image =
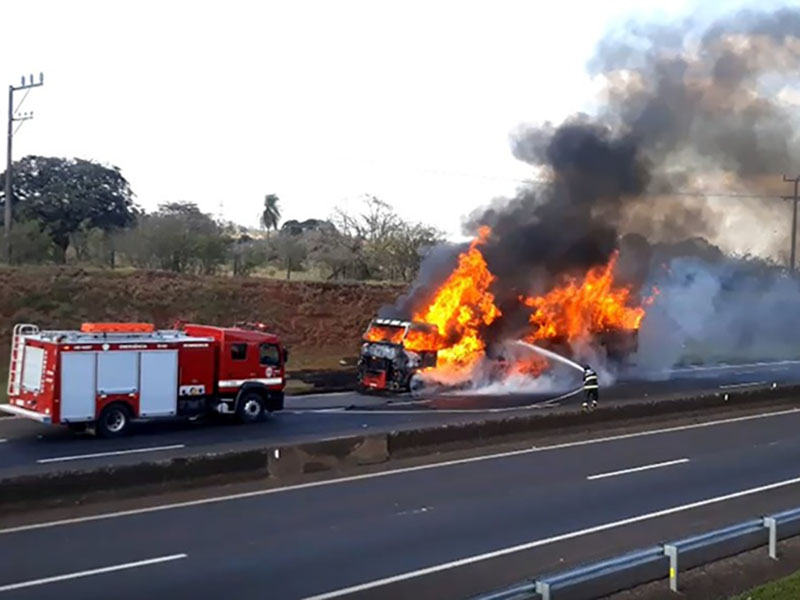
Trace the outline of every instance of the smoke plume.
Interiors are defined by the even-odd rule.
[[[656,283],[663,291],[645,319],[640,336],[640,360],[649,364],[672,365],[682,359],[688,340],[707,340],[707,348],[736,347],[764,357],[790,352],[786,330],[775,323],[775,314],[798,314],[798,286],[767,262],[784,259],[791,210],[777,198],[745,197],[787,193],[781,175],[792,172],[800,163],[796,111],[800,87],[795,84],[800,66],[800,8],[788,7],[770,11],[741,11],[704,24],[694,17],[674,24],[634,24],[606,35],[589,64],[590,73],[605,82],[601,102],[594,115],[576,114],[559,124],[522,125],[511,137],[513,156],[529,164],[540,182],[523,187],[517,195],[470,214],[463,227],[471,235],[484,224],[493,231],[482,251],[496,280],[492,291],[504,316],[491,325],[490,338],[507,339],[528,321],[518,295],[543,293],[565,275],[584,273],[591,267],[603,264],[619,249],[618,277],[637,291]],[[444,264],[434,253],[432,266],[424,265],[417,286],[398,308],[407,315],[447,273],[433,267]],[[761,262],[737,260],[735,256],[760,256]],[[654,347],[648,336],[668,340]],[[548,85],[549,93],[559,93],[557,83]],[[792,333],[800,333],[800,323],[793,323]]]

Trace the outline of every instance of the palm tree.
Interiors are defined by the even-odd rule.
[[[279,197],[275,194],[267,194],[264,199],[264,208],[261,217],[261,225],[269,232],[270,228],[277,230],[281,215],[279,204]]]

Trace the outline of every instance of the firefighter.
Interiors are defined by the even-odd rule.
[[[582,405],[584,409],[595,408],[598,406],[599,392],[598,377],[594,370],[588,365],[584,365],[583,380],[583,390],[585,395],[585,399]]]

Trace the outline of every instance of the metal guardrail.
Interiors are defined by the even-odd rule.
[[[679,569],[686,570],[746,551],[767,545],[769,557],[778,560],[777,541],[800,534],[800,508],[744,522],[699,535],[625,554],[611,559],[584,565],[570,570],[538,577],[505,589],[475,598],[474,600],[576,600],[596,598],[664,578],[668,578],[670,590],[677,593]]]

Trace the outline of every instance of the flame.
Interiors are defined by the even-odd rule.
[[[462,371],[470,368],[486,354],[486,343],[482,336],[486,326],[490,325],[502,314],[490,289],[495,280],[481,251],[491,233],[489,227],[482,227],[466,251],[459,255],[457,266],[426,304],[413,315],[413,322],[427,324],[430,329],[413,325],[409,329],[374,325],[364,335],[366,341],[384,341],[401,344],[410,351],[437,351],[437,369]],[[655,287],[651,296],[643,299],[636,306],[630,287],[615,285],[613,272],[619,255],[614,252],[606,265],[592,268],[582,278],[564,277],[558,286],[541,296],[520,296],[518,301],[531,309],[528,332],[522,336],[527,342],[546,341],[570,343],[608,332],[634,332],[638,330],[645,315],[645,308],[653,302],[659,290]],[[550,362],[537,354],[515,358],[511,361],[501,360],[502,372],[537,377],[550,368]]]
[[[613,271],[619,253],[614,253],[606,266],[591,268],[581,282],[569,276],[564,283],[542,296],[522,298],[524,304],[534,309],[529,322],[535,328],[524,338],[529,342],[554,338],[565,339],[569,342],[607,331],[638,330],[646,310],[641,306],[630,306],[631,292],[630,287],[614,287]]]
[[[399,327],[392,327],[380,325],[371,325],[362,338],[369,342],[387,342],[395,344],[399,344],[402,340],[404,332],[404,329]]]
[[[468,250],[460,254],[457,267],[440,287],[429,304],[414,315],[414,320],[424,322],[435,326],[440,338],[440,347],[437,359],[438,366],[468,366],[475,362],[483,353],[485,344],[480,334],[481,328],[492,323],[501,313],[495,304],[495,298],[489,289],[495,277],[489,270],[479,246],[484,245],[491,232],[488,227],[481,227],[478,237],[471,243]],[[410,345],[406,344],[409,349],[415,349]]]
[[[437,330],[428,332],[417,329],[410,329],[406,337],[403,341],[403,344],[406,349],[419,352],[424,351],[440,350],[446,347],[446,343]]]

